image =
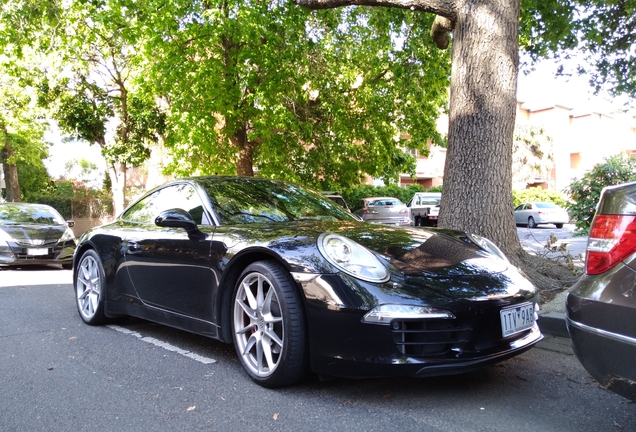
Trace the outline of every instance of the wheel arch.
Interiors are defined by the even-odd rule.
[[[281,256],[266,249],[256,249],[239,254],[234,257],[223,273],[216,296],[216,315],[219,319],[220,328],[219,337],[223,342],[229,343],[233,342],[231,331],[231,318],[232,310],[231,306],[234,289],[242,272],[252,263],[260,261],[273,261],[280,265],[288,272],[292,271],[290,266]],[[305,296],[298,284],[292,279],[293,285],[300,295],[304,303]]]
[[[90,243],[83,243],[75,250],[73,260],[73,283],[75,283],[75,278],[77,274],[79,261],[86,251],[91,249],[96,250],[95,246]]]

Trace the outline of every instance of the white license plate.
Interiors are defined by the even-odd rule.
[[[500,312],[502,332],[503,337],[507,337],[531,328],[535,324],[534,303],[525,303],[514,307],[503,309]]]
[[[40,256],[49,254],[48,253],[48,248],[31,248],[27,249],[27,255],[36,256]]]

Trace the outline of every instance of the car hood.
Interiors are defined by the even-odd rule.
[[[0,226],[0,231],[3,231],[17,243],[26,244],[37,245],[57,242],[63,235],[67,228],[65,225],[42,225],[20,224],[16,224],[12,225],[4,225]]]
[[[380,255],[406,275],[417,275],[424,273],[429,276],[447,277],[499,273],[507,269],[509,264],[481,248],[470,240],[465,233],[455,231],[412,228],[379,227],[375,226],[359,230],[344,229],[338,230],[332,230],[355,241]]]
[[[356,222],[294,222],[283,225],[267,225],[244,227],[234,227],[223,240],[229,246],[250,239],[258,238],[258,243],[289,257],[289,250],[297,251],[301,244],[310,247],[316,244],[321,233],[332,233],[344,236],[362,245],[376,253],[405,275],[452,278],[458,276],[490,274],[504,272],[510,266],[507,262],[484,250],[470,240],[469,236],[462,232],[446,230],[400,227],[394,227]]]

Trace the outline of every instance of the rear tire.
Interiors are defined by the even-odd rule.
[[[528,228],[536,228],[537,226],[537,225],[533,217],[531,215],[528,219]]]
[[[559,229],[563,228],[563,225],[565,224],[560,223],[559,224],[555,224],[556,228]]]
[[[261,386],[270,388],[286,386],[299,382],[305,377],[308,369],[308,345],[304,311],[301,299],[288,272],[274,261],[260,261],[250,265],[243,271],[235,288],[232,310],[232,334],[237,353],[242,365],[252,380]]]

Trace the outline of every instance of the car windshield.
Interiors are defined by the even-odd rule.
[[[535,204],[537,208],[546,209],[554,209],[559,208],[558,206],[553,203],[549,202],[545,202],[547,203],[535,203]]]
[[[0,225],[29,224],[52,225],[62,225],[66,223],[64,219],[58,214],[47,207],[43,206],[33,205],[5,204],[0,205]]]
[[[199,183],[205,188],[215,211],[223,225],[276,222],[281,223],[303,220],[318,220],[333,221],[337,220],[356,221],[355,217],[333,202],[316,193],[310,191],[293,184],[262,179],[241,178],[237,179],[200,179]]]
[[[421,198],[419,204],[422,205],[439,205],[441,201],[441,199],[439,198]]]

